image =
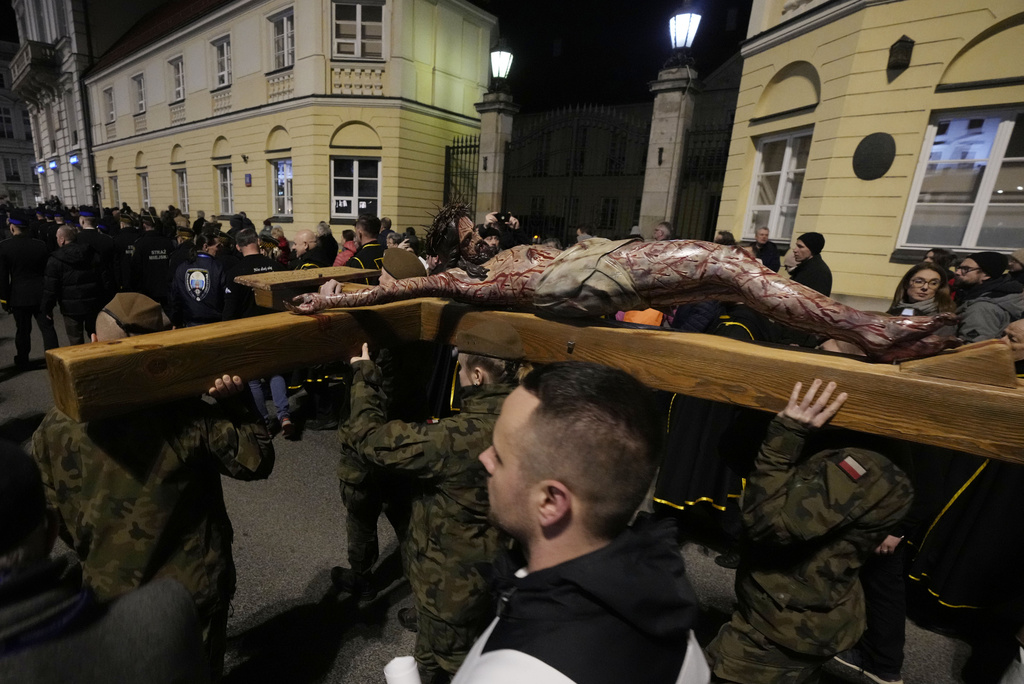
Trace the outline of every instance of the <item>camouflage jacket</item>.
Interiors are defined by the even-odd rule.
[[[824,450],[801,460],[800,456],[808,430],[786,417],[773,419],[740,501],[747,546],[737,575],[736,588],[742,614],[754,628],[776,643],[805,654],[828,655],[853,647],[865,629],[864,593],[858,579],[860,568],[885,536],[907,514],[914,494],[908,477],[885,457],[863,449]]]
[[[33,454],[41,470],[48,501],[62,519],[62,535],[82,561],[85,581],[101,600],[110,600],[158,577],[171,577],[181,582],[195,598],[200,614],[226,603],[234,592],[235,576],[231,553],[232,529],[226,512],[220,480],[221,473],[242,480],[267,478],[274,464],[274,450],[264,426],[240,400],[226,400],[214,406],[197,399],[168,404],[109,419],[79,424],[55,408],[50,410],[33,436]]]
[[[403,550],[411,585],[419,606],[440,618],[461,624],[478,618],[492,609],[487,581],[480,575],[478,566],[492,563],[498,551],[498,534],[488,521],[487,472],[477,457],[490,446],[493,429],[503,401],[513,388],[508,385],[488,385],[466,391],[460,414],[436,422],[416,424],[387,420],[380,368],[370,361],[354,363],[350,419],[341,429],[342,456],[338,476],[344,480],[373,466],[414,479],[419,487],[413,503],[409,534]]]

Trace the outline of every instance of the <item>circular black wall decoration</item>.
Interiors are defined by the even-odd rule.
[[[866,136],[858,145],[853,157],[853,169],[857,177],[863,180],[874,180],[880,178],[886,174],[893,163],[896,151],[895,139],[889,133],[879,132]]]

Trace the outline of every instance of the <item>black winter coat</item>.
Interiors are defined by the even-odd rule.
[[[64,245],[51,255],[45,269],[43,300],[41,310],[49,316],[59,301],[62,313],[73,317],[95,316],[111,299],[115,290],[110,271],[105,268],[99,256],[89,245],[74,242]]]
[[[12,307],[38,307],[42,301],[44,273],[49,254],[45,243],[30,236],[26,233],[14,236],[0,243],[0,300]]]

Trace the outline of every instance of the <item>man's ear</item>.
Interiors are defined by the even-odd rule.
[[[539,501],[538,512],[540,525],[547,530],[567,524],[571,518],[573,500],[571,493],[565,485],[558,481],[552,480],[545,480],[537,484]]]

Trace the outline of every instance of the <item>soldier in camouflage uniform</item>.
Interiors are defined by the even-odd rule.
[[[830,383],[815,402],[821,382],[816,380],[801,402],[798,382],[784,411],[772,422],[740,502],[747,545],[735,580],[739,607],[706,651],[716,680],[746,684],[791,684],[816,681],[820,667],[837,653],[854,646],[865,629],[865,600],[858,576],[863,563],[908,511],[914,494],[908,477],[885,457],[871,451],[849,448],[821,451],[803,459],[802,452],[810,430],[821,427],[833,417],[847,397],[843,392],[829,405],[836,384]]]
[[[354,378],[351,394],[352,415],[341,431],[343,478],[356,461],[413,479],[415,485],[411,519],[402,552],[417,611],[417,638],[415,656],[425,683],[448,681],[493,616],[493,605],[487,581],[479,569],[490,564],[498,552],[498,532],[488,521],[487,473],[477,457],[490,446],[493,429],[504,398],[512,391],[518,364],[500,359],[519,359],[524,355],[517,332],[506,324],[487,324],[460,333],[455,342],[460,350],[460,383],[464,389],[460,414],[422,425],[387,420],[380,369],[370,360],[365,344],[362,357],[352,358]]]
[[[274,450],[265,426],[251,403],[246,383],[224,375],[209,392],[220,400],[215,406],[198,399],[158,406],[111,418],[80,423],[52,408],[33,436],[33,454],[41,470],[49,505],[59,513],[63,537],[82,562],[84,579],[100,600],[110,600],[157,578],[170,577],[180,582],[194,596],[214,679],[219,678],[223,668],[228,607],[236,585],[231,549],[233,532],[225,509],[220,474],[243,480],[267,478],[274,464]],[[97,337],[103,341],[163,329],[166,319],[157,303],[138,293],[120,293],[97,318]]]

